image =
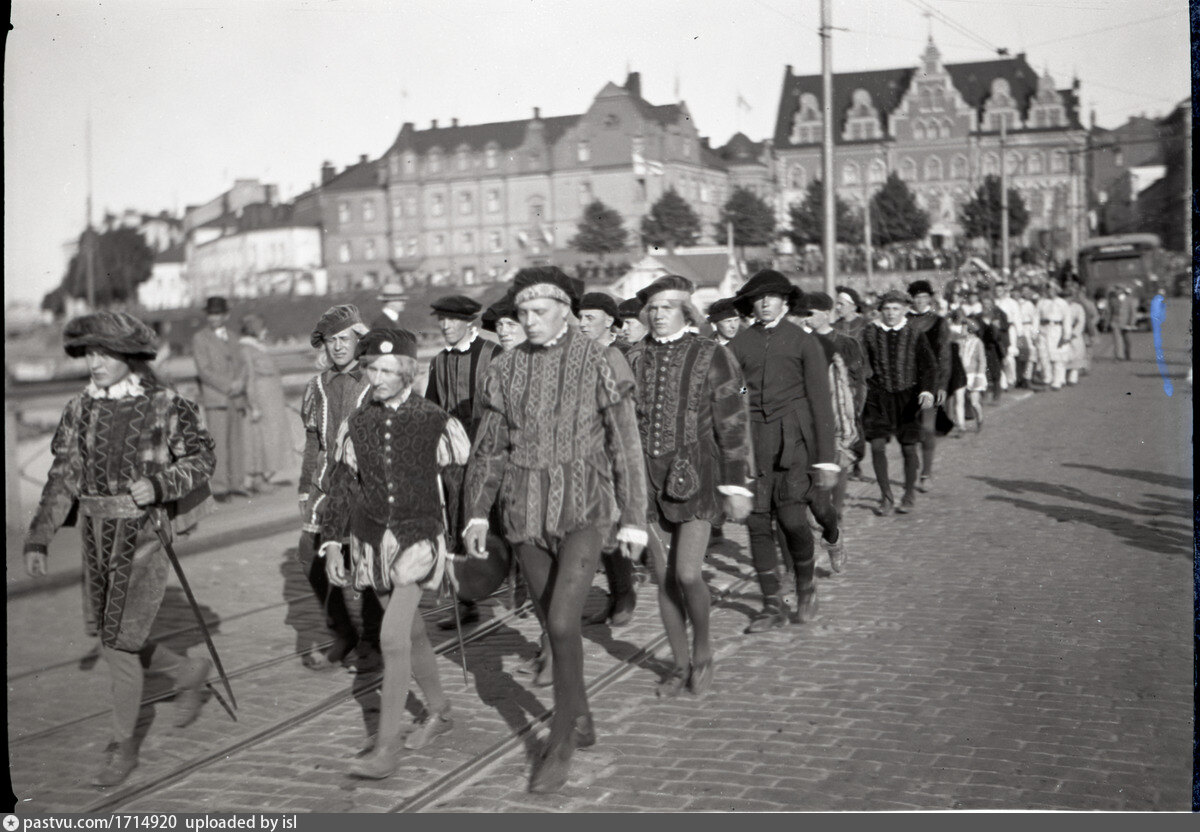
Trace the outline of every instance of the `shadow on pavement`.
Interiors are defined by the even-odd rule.
[[[1182,489],[1191,492],[1192,482],[1188,478],[1156,472],[1134,469],[1118,469],[1083,463],[1062,463],[1063,467],[1080,469],[1102,473],[1118,477],[1133,479],[1159,486]]]
[[[1172,535],[1153,527],[1123,518],[1078,507],[1042,504],[1027,500],[989,494],[985,499],[991,501],[1005,502],[1019,508],[1043,514],[1059,522],[1082,522],[1110,532],[1121,538],[1129,545],[1156,554],[1170,554],[1174,549],[1179,554],[1191,557],[1191,545],[1190,536],[1186,534]]]

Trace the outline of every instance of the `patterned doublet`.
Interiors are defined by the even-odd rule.
[[[303,530],[314,533],[318,531],[333,460],[332,456],[339,430],[351,413],[365,401],[370,387],[362,368],[357,367],[344,373],[330,368],[310,380],[302,397],[301,416],[306,432],[306,437],[298,492],[309,495],[305,508]]]
[[[898,392],[918,387],[921,391],[934,392],[936,382],[936,358],[924,333],[913,324],[909,323],[897,330],[886,329],[877,325],[871,325],[864,330],[863,344],[871,373],[869,388],[889,392]]]
[[[638,384],[637,407],[639,432],[646,459],[646,467],[652,510],[674,523],[695,519],[719,520],[722,511],[718,485],[746,486],[749,482],[748,413],[739,375],[731,353],[711,339],[688,334],[675,341],[663,343],[648,339],[636,344],[627,355]],[[671,465],[679,458],[696,473],[698,484],[694,494],[683,499],[670,497],[665,493]]]
[[[127,495],[133,483],[144,477],[152,483],[156,497],[140,517],[81,516],[83,542],[85,617],[88,635],[99,634],[105,646],[134,651],[145,643],[165,589],[168,566],[161,550],[144,547],[145,540],[153,540],[151,522],[179,531],[189,528],[212,506],[205,487],[215,465],[214,441],[202,425],[197,405],[164,388],[148,385],[140,394],[114,399],[78,395],[68,403],[51,444],[54,459],[26,540],[26,548],[44,552],[57,529],[65,523],[81,498]]]
[[[425,397],[443,408],[458,420],[466,429],[469,436],[473,438],[482,415],[482,407],[477,394],[490,363],[497,351],[496,344],[477,336],[466,351],[444,350],[435,356],[431,363]]]
[[[497,497],[508,542],[533,541],[548,545],[570,532],[593,526],[611,532],[615,524],[642,526],[645,503],[645,486],[633,399],[634,383],[627,363],[616,349],[598,345],[571,327],[558,343],[544,347],[526,343],[495,357],[485,378],[482,393],[483,414],[467,474],[466,501],[469,518],[486,518]]]

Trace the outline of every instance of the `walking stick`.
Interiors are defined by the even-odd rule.
[[[207,647],[227,693],[229,697],[232,708],[237,709],[236,701],[229,680],[218,655],[210,634],[209,630],[168,536],[159,518],[152,518],[152,524],[157,535],[169,558],[197,621]],[[235,722],[237,715],[231,714]]]
[[[455,626],[459,648],[464,684],[469,686],[469,682],[465,658],[465,646],[462,629],[458,600],[449,576],[449,564],[447,564],[443,577],[444,586],[448,589],[452,602],[455,621]],[[445,537],[450,531],[445,501],[444,485],[440,473],[437,476],[439,501],[443,520],[443,546],[445,546]],[[446,550],[447,560],[450,560],[452,556],[447,545]]]

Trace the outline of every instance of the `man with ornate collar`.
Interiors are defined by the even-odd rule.
[[[618,338],[617,331],[623,326],[616,299],[604,292],[591,292],[583,295],[579,303],[579,328],[581,332],[604,346],[614,346],[625,354],[631,345]]]
[[[863,427],[866,440],[870,444],[874,469],[881,492],[880,516],[886,516],[897,510],[905,514],[914,508],[919,461],[917,446],[922,438],[922,415],[934,409],[937,365],[935,355],[925,335],[906,314],[909,298],[894,289],[881,297],[879,304],[881,317],[863,330],[863,346],[870,373],[863,415]],[[886,444],[893,435],[899,440],[904,460],[904,494],[898,510],[893,497],[888,472]]]
[[[791,620],[801,624],[815,616],[817,607],[813,538],[805,510],[811,510],[822,528],[825,548],[841,547],[839,524],[830,496],[840,468],[835,462],[834,421],[828,374],[828,362],[817,338],[786,319],[787,308],[798,300],[800,292],[782,273],[768,269],[756,273],[734,296],[739,312],[755,317],[755,323],[738,334],[729,345],[742,370],[749,396],[750,424],[757,470],[754,507],[748,521],[751,553],[763,595],[764,610],[752,620],[746,632],[755,633],[786,625],[790,613],[782,595],[773,523],[778,523],[794,565],[798,608]]]
[[[334,644],[324,654],[312,653],[304,655],[303,664],[312,670],[330,670],[338,667],[356,650],[356,668],[361,672],[373,671],[380,666],[379,637],[382,607],[372,591],[361,594],[363,632],[361,638],[349,612],[342,591],[330,589],[324,563],[317,558],[322,524],[338,432],[351,413],[368,399],[370,384],[355,354],[359,340],[367,331],[356,306],[346,304],[329,308],[318,321],[310,337],[311,347],[320,350],[317,363],[324,370],[308,382],[301,401],[301,416],[306,438],[299,483],[299,499],[302,524],[298,554],[317,599],[325,609],[327,625],[335,635]]]
[[[638,422],[645,459],[649,504],[650,548],[658,585],[659,608],[676,666],[658,685],[659,696],[676,696],[685,685],[698,696],[711,686],[714,670],[709,631],[710,593],[701,572],[713,523],[720,523],[727,513],[736,523],[744,520],[752,507],[748,414],[740,373],[730,352],[712,340],[694,334],[701,315],[690,302],[694,288],[686,278],[667,274],[638,293],[650,335],[630,349],[628,358],[638,385]],[[694,630],[690,652],[686,628],[689,620]]]
[[[572,309],[580,293],[576,284],[557,266],[520,269],[513,281],[514,300],[528,340],[494,358],[481,392],[483,413],[466,474],[463,517],[469,518],[463,536],[468,554],[479,557],[486,555],[486,536],[493,504],[499,499],[504,536],[514,548],[550,638],[553,653],[554,709],[547,746],[530,779],[531,792],[553,792],[565,785],[573,750],[596,742],[584,684],[580,616],[603,548],[615,541],[627,558],[636,559],[646,543],[646,484],[634,402],[635,385],[627,363],[616,350],[598,345],[569,323]]]

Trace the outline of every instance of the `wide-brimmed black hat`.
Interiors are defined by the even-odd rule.
[[[739,313],[735,307],[733,298],[720,298],[712,303],[708,310],[707,319],[709,322],[714,324],[720,321],[735,317],[739,317]]]
[[[934,294],[934,290],[930,282],[922,279],[911,282],[908,286],[907,291],[910,296],[914,297],[919,294]]]
[[[490,306],[482,313],[481,323],[484,330],[496,332],[496,323],[502,318],[508,318],[512,320],[518,320],[516,307],[510,292],[505,295]]]
[[[557,266],[541,266],[520,269],[514,277],[511,290],[513,294],[515,303],[541,297],[549,297],[563,302],[576,309],[583,291],[583,281],[571,278]]]
[[[687,278],[677,275],[663,275],[635,294],[638,299],[644,307],[651,297],[663,291],[682,291],[690,294],[695,291],[694,284]]]
[[[89,346],[99,346],[119,355],[150,360],[156,356],[158,348],[157,338],[153,330],[141,320],[125,312],[101,311],[78,317],[68,322],[63,331],[64,347],[67,355],[76,358],[82,357]]]
[[[205,314],[209,315],[216,314],[227,314],[229,311],[229,305],[226,298],[222,296],[211,296],[206,299],[204,310]]]
[[[438,316],[466,320],[473,320],[481,309],[480,303],[464,295],[453,295],[440,298],[434,301],[431,306],[434,314]]]
[[[415,359],[417,354],[417,341],[415,335],[407,330],[395,329],[376,328],[369,331],[359,340],[356,350],[356,358],[371,357],[386,355],[408,356]]]
[[[325,340],[349,328],[353,328],[361,336],[367,332],[367,327],[363,322],[358,308],[352,304],[343,304],[329,308],[320,318],[310,336],[310,343],[313,348],[320,347]]]
[[[737,309],[744,314],[749,314],[756,299],[764,295],[773,294],[781,296],[790,308],[798,301],[802,293],[800,289],[789,281],[782,273],[771,269],[765,269],[756,273],[738,290],[733,299]]]
[[[604,292],[591,292],[583,295],[578,304],[579,311],[587,309],[599,310],[607,314],[617,323],[622,322],[616,298]]]

